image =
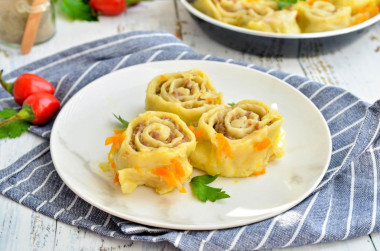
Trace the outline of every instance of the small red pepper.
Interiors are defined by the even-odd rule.
[[[122,13],[126,10],[127,6],[126,1],[124,0],[90,0],[89,2],[91,7],[104,15],[108,15],[113,16],[118,15]]]
[[[35,93],[26,98],[23,104],[22,108],[18,113],[11,117],[7,119],[0,122],[0,127],[4,126],[4,125],[14,121],[22,120],[30,122],[36,125],[41,125],[46,123],[56,114],[59,109],[60,105],[60,101],[54,96],[48,93]]]
[[[53,85],[45,79],[37,75],[29,73],[25,73],[19,76],[14,83],[8,83],[3,80],[2,76],[3,70],[0,70],[0,83],[9,93],[13,95],[16,103],[22,105],[25,99],[32,94],[37,93],[45,93],[54,94],[55,89]]]

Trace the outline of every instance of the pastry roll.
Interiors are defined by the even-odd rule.
[[[197,69],[195,69],[185,72],[168,73],[155,77],[149,84],[146,93],[146,110],[171,112],[176,114],[188,124],[196,124],[203,113],[215,107],[224,103],[222,94],[216,92],[215,88],[213,87],[207,74],[201,70]]]
[[[358,11],[363,9],[367,6],[372,5],[374,5],[374,0],[332,0],[332,2],[335,6],[340,7],[351,7],[351,10],[352,14],[356,14]]]
[[[259,20],[255,21],[251,21],[247,24],[247,28],[267,32],[282,33],[293,34],[302,33],[296,21],[297,11],[282,10],[280,11],[275,11],[263,17]]]
[[[298,22],[302,32],[320,32],[334,30],[347,27],[350,23],[351,13],[351,7],[340,7],[338,8],[331,3],[323,1],[316,1],[311,5],[305,2],[299,2],[291,7],[298,10]]]
[[[177,115],[164,112],[156,112],[152,111],[141,114],[130,122],[127,129],[117,137],[121,137],[122,142],[119,147],[110,157],[115,169],[123,193],[131,193],[137,186],[144,185],[154,188],[158,194],[164,194],[172,191],[177,187],[180,192],[186,192],[182,184],[189,179],[193,169],[188,160],[189,154],[195,149],[196,141],[194,135],[185,124]]]
[[[193,4],[194,7],[209,16],[213,18],[222,22],[237,26],[244,27],[251,21],[256,20],[272,12],[276,9],[278,5],[275,0],[196,0]]]
[[[199,136],[197,136],[197,145],[195,151],[190,155],[191,164],[196,168],[203,170],[207,173],[213,175],[219,175],[227,177],[245,177],[253,175],[264,174],[266,165],[270,161],[283,155],[284,134],[281,129],[283,122],[283,117],[276,111],[263,102],[252,100],[244,100],[231,107],[225,107],[223,106],[215,108],[202,115],[196,129]]]

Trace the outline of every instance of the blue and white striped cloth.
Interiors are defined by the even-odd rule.
[[[372,233],[380,230],[380,205],[378,195],[379,190],[380,144],[379,134],[380,122],[380,101],[370,105],[364,102],[345,90],[311,81],[305,78],[253,65],[196,53],[171,34],[160,32],[133,32],[107,38],[72,48],[22,67],[5,76],[6,80],[11,81],[24,72],[31,72],[43,76],[56,86],[56,95],[64,104],[80,89],[92,81],[115,70],[141,63],[164,60],[182,60],[191,59],[225,61],[231,64],[237,64],[262,71],[284,80],[301,91],[319,108],[328,123],[332,136],[333,149],[332,158],[327,173],[318,187],[310,196],[297,206],[277,216],[258,223],[231,229],[208,231],[178,231],[144,226],[123,220],[101,211],[79,198],[60,179],[52,163],[49,148],[49,137],[53,122],[43,127],[32,127],[30,131],[44,138],[45,142],[17,160],[14,164],[0,171],[0,190],[1,194],[15,201],[60,221],[92,230],[100,234],[128,240],[155,242],[167,241],[184,250],[242,250],[265,249],[293,246],[347,239]],[[16,106],[9,94],[0,89],[0,109]]]

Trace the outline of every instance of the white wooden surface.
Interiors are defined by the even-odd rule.
[[[57,33],[50,41],[34,47],[31,53],[25,56],[21,55],[19,50],[0,45],[0,67],[8,72],[35,60],[76,45],[96,39],[124,32],[136,30],[162,30],[170,32],[180,37],[197,52],[243,61],[305,76],[317,81],[327,84],[340,86],[352,92],[364,100],[371,103],[380,98],[380,79],[379,75],[380,65],[380,23],[373,26],[370,32],[348,46],[336,51],[329,51],[329,44],[301,44],[299,48],[286,48],[292,50],[298,50],[300,56],[295,58],[269,57],[260,57],[253,55],[248,55],[225,47],[208,38],[192,19],[180,3],[173,0],[156,0],[151,2],[144,2],[137,6],[129,9],[119,17],[101,17],[99,22],[73,22],[66,19],[58,12],[57,19]],[[166,243],[154,244],[119,240],[98,235],[90,231],[67,225],[33,211],[0,195],[0,250],[96,250],[176,250],[172,246]],[[0,141],[0,169],[7,167],[23,154],[39,144],[41,139],[27,132],[22,137],[15,139],[4,139]],[[380,234],[377,233],[350,240],[292,248],[286,250],[378,250],[380,246]]]

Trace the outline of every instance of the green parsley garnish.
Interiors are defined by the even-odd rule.
[[[129,122],[125,120],[120,116],[118,116],[114,114],[113,114],[115,118],[119,121],[124,128],[127,128],[129,124]]]
[[[287,7],[297,3],[299,1],[297,0],[279,0],[278,2],[278,6],[280,10]],[[306,0],[301,0],[304,1]]]
[[[209,201],[214,202],[221,199],[228,198],[230,197],[227,193],[220,188],[214,188],[206,185],[212,183],[219,176],[217,175],[213,176],[209,175],[203,175],[201,176],[197,176],[192,178],[190,182],[190,184],[194,193],[197,197],[197,198],[203,202]]]
[[[236,105],[236,103],[232,102],[227,104],[232,107]]]

